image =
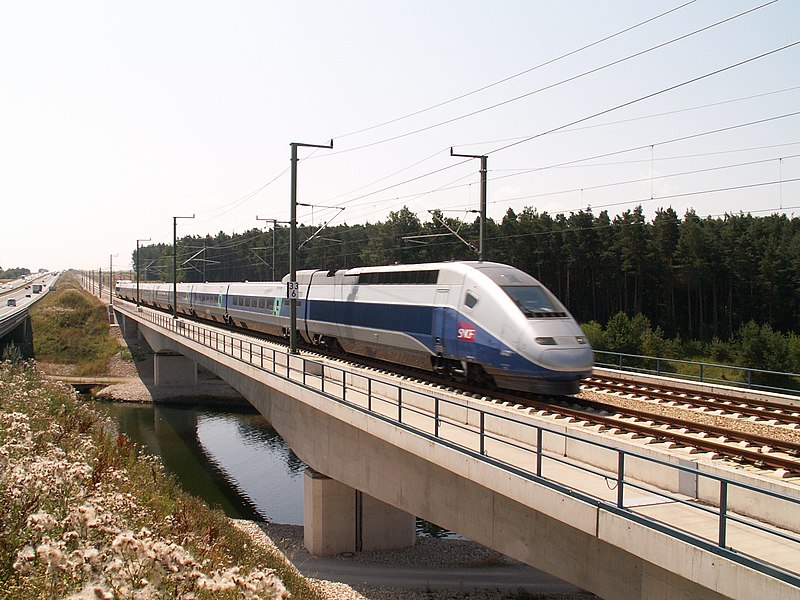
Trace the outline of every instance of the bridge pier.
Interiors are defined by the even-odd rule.
[[[175,352],[166,351],[164,352],[157,352],[154,356],[154,387],[169,386],[193,386],[197,385],[197,362]]]
[[[124,313],[113,311],[114,317],[120,328],[120,331],[123,338],[127,339],[138,336],[138,321],[125,315]]]
[[[304,546],[315,556],[335,555],[346,552],[385,550],[413,546],[416,538],[416,522],[415,517],[307,467],[304,479]]]

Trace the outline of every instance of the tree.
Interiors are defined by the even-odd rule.
[[[675,254],[680,233],[680,223],[677,214],[672,208],[657,210],[653,222],[651,244],[650,259],[654,273],[654,285],[655,291],[650,312],[656,322],[666,327],[668,331],[674,332],[677,330],[676,315],[675,286]]]
[[[367,264],[373,264],[414,263],[419,262],[419,255],[404,246],[403,236],[419,234],[422,228],[421,223],[417,216],[404,206],[400,211],[391,212],[386,222],[382,224],[375,225],[368,234],[368,240],[365,248],[362,253],[362,257]]]

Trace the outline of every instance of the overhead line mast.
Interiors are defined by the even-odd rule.
[[[486,203],[487,181],[488,155],[477,155],[457,154],[453,152],[453,146],[450,149],[450,155],[454,157],[475,158],[481,159],[481,165],[480,169],[481,179],[480,204],[479,242],[478,254],[478,258],[481,263],[484,259],[484,237],[486,217]]]
[[[291,149],[291,171],[290,226],[289,281],[287,285],[287,295],[290,305],[290,353],[297,354],[297,331],[296,327],[297,317],[297,300],[298,292],[296,272],[297,252],[296,234],[297,220],[297,147],[304,147],[333,149],[333,138],[328,145],[322,145],[299,143],[290,143]]]

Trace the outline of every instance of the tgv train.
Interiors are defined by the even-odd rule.
[[[318,270],[298,271],[299,297],[297,308],[297,332],[310,344],[440,372],[458,378],[493,384],[498,387],[544,394],[577,394],[580,380],[592,372],[593,352],[581,328],[555,296],[530,275],[510,266],[487,262],[452,262],[394,266],[364,267],[336,271]],[[179,314],[226,323],[233,326],[279,336],[289,335],[290,305],[286,298],[288,275],[280,282],[177,284],[176,309]],[[140,284],[140,303],[173,311],[173,284]],[[136,301],[137,290],[134,282],[118,282],[116,292],[121,298]]]

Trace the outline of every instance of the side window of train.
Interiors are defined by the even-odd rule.
[[[468,291],[465,295],[464,303],[466,307],[471,309],[475,307],[478,302],[478,298],[470,292]]]

